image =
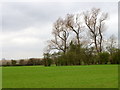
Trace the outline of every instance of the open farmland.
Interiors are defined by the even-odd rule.
[[[38,66],[26,66],[8,67],[3,67],[3,88],[117,88],[118,86],[118,65],[88,65],[86,66],[57,66],[59,67],[54,66],[50,67]]]

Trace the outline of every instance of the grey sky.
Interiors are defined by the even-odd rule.
[[[106,35],[109,36],[114,33],[117,37],[118,31],[118,8],[117,3],[112,3],[114,2],[108,3],[104,3],[106,2],[100,3],[85,3],[77,2],[71,3],[65,2],[61,3],[55,2],[57,3],[47,2],[42,3],[28,2],[24,3],[26,2],[18,3],[12,2],[10,3],[3,3],[2,6],[2,35],[0,35],[0,39],[2,40],[2,57],[0,58],[13,59],[27,58],[34,57],[38,57],[36,58],[42,57],[43,52],[44,48],[46,45],[46,41],[50,39],[52,36],[51,37],[52,26],[56,19],[60,17],[64,17],[67,13],[79,13],[84,11],[89,10],[94,7],[99,8],[104,12],[108,12],[109,14],[109,18],[107,22],[106,21],[107,28]]]

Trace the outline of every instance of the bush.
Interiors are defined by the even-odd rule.
[[[43,62],[44,60],[44,66],[51,66],[52,62],[52,59],[49,57],[52,56],[48,53],[44,53],[44,57]]]
[[[11,63],[14,67],[16,65],[17,61],[15,60],[11,60]]]
[[[111,60],[110,60],[112,64],[120,64],[120,49],[117,49],[119,50],[115,50],[117,51],[113,53],[111,57]]]
[[[109,61],[109,53],[107,52],[102,52],[98,54],[99,60],[99,64],[107,64]]]

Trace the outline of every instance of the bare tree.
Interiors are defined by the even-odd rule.
[[[118,39],[114,36],[116,35],[111,35],[109,38],[107,44],[108,42],[107,49],[110,53],[112,56],[112,52],[113,54],[115,50],[114,51],[115,47],[117,47],[116,44],[117,46],[116,42],[117,44],[116,40]]]
[[[84,20],[87,27],[89,31],[92,41],[92,43],[94,43],[96,50],[98,53],[101,52],[102,52],[102,48],[103,38],[103,33],[105,29],[105,25],[104,21],[107,19],[108,15],[107,13],[102,13],[100,9],[93,8],[91,11],[84,12],[83,14],[84,16]]]
[[[83,30],[83,26],[81,22],[80,14],[72,15],[74,14],[67,14],[66,18],[65,19],[65,23],[67,28],[72,31],[76,34],[77,44],[80,45],[80,37],[81,39],[80,34]]]
[[[54,23],[53,28],[53,30],[52,34],[54,35],[54,39],[48,42],[50,43],[49,46],[50,49],[56,49],[64,52],[65,53],[66,53],[68,46],[67,42],[68,43],[67,41],[69,36],[69,32],[65,25],[64,20],[61,18],[60,18]]]

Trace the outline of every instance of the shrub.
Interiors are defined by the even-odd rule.
[[[102,64],[107,64],[109,60],[109,53],[107,52],[102,52],[98,54],[99,59],[99,63]]]

